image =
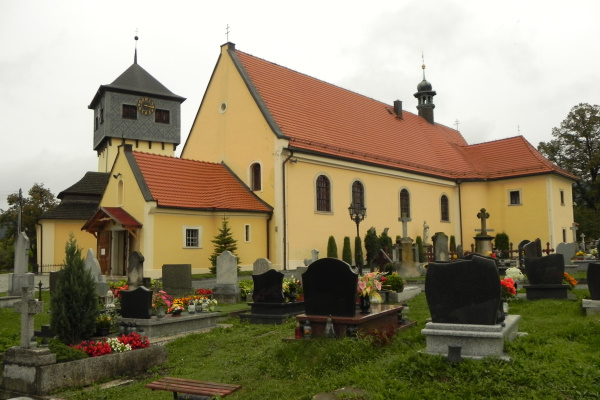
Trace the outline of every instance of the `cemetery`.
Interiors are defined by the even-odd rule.
[[[481,235],[478,244],[480,252],[462,253],[460,258],[450,253],[447,235],[437,231],[432,237],[432,260],[417,266],[418,251],[401,249],[408,241],[399,240],[397,251],[382,258],[382,265],[371,264],[360,273],[348,263],[334,258],[319,258],[317,252],[292,274],[274,270],[267,259],[257,259],[252,272],[252,288],[246,300],[242,299],[235,257],[227,250],[217,258],[217,272],[213,287],[195,289],[189,264],[163,265],[163,278],[155,281],[143,276],[144,255],[132,252],[126,281],[108,282],[100,272],[92,250],[81,263],[90,276],[89,287],[93,297],[102,299],[97,321],[105,321],[110,332],[95,330],[90,341],[83,341],[75,347],[94,356],[60,363],[46,340],[58,333],[47,324],[50,294],[64,290],[59,278],[44,291],[40,282],[37,300],[31,278],[11,278],[7,296],[16,299],[7,310],[19,317],[19,344],[4,350],[0,399],[24,395],[40,398],[59,392],[62,399],[77,398],[84,389],[86,398],[164,398],[162,391],[193,395],[219,395],[233,398],[289,398],[280,391],[302,375],[304,394],[292,390],[296,398],[318,398],[319,393],[374,393],[408,391],[415,397],[433,396],[437,380],[452,382],[453,393],[474,394],[474,385],[493,392],[495,397],[508,399],[509,388],[527,396],[544,393],[546,386],[528,383],[516,389],[513,381],[521,379],[501,366],[506,363],[516,369],[541,368],[558,391],[582,390],[599,378],[597,369],[589,370],[587,357],[598,356],[596,333],[600,311],[600,264],[589,258],[585,271],[570,270],[579,277],[584,273],[589,288],[577,289],[577,280],[565,272],[576,256],[572,245],[560,244],[556,253],[543,254],[540,239],[519,244],[519,257],[502,269],[490,250],[489,235]],[[564,387],[560,382],[566,372],[556,366],[558,356],[586,371],[587,378]],[[332,387],[328,382],[335,376],[348,382],[348,388]],[[102,389],[102,382],[115,382],[125,377],[126,385]],[[263,373],[272,376],[273,384],[258,384]],[[421,271],[417,277],[401,279],[406,270]],[[481,364],[490,372],[486,378],[476,373]],[[138,342],[135,350],[122,351],[125,346]],[[561,339],[554,346],[548,342],[550,336]],[[534,362],[537,357],[550,361]],[[21,295],[13,296],[18,286]]]

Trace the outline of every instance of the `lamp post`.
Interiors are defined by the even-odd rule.
[[[355,204],[351,203],[348,209],[351,220],[352,220],[356,223],[357,235],[358,241],[360,238],[359,229],[359,225],[362,220],[364,220],[366,212],[366,208],[360,204]],[[359,270],[359,275],[362,275],[362,261],[359,262],[358,259],[359,255],[357,253],[356,257],[357,257],[356,261],[358,270]],[[362,251],[359,252],[362,253]]]
[[[364,220],[366,212],[366,208],[358,204],[351,204],[349,208],[348,209],[351,220],[353,220],[356,224],[357,232],[357,236],[360,237],[359,232],[359,224]]]

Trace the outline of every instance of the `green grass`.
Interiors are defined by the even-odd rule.
[[[293,318],[282,325],[254,325],[230,319],[231,327],[214,329],[205,334],[192,334],[168,343],[169,359],[167,364],[154,368],[127,386],[104,389],[97,387],[60,393],[59,398],[84,400],[124,398],[151,400],[173,398],[169,392],[151,392],[144,385],[163,376],[170,376],[218,382],[240,384],[243,388],[226,399],[310,399],[317,393],[348,387],[363,389],[367,394],[356,399],[534,399],[600,399],[600,317],[584,317],[581,312],[581,298],[589,292],[575,289],[576,300],[517,300],[510,303],[510,313],[521,315],[519,330],[529,334],[505,345],[511,358],[509,362],[493,359],[477,361],[465,359],[459,364],[449,365],[443,357],[424,354],[425,339],[420,332],[429,316],[424,293],[409,301],[412,319],[419,321],[417,326],[397,334],[387,346],[376,346],[369,340],[305,340],[289,342],[281,339],[293,336]],[[1,311],[0,318],[13,318],[11,325],[18,323],[18,315]]]

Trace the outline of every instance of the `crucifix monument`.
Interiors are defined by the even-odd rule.
[[[574,222],[573,221],[571,228],[570,226],[570,230],[572,230],[573,234],[573,242],[576,243],[577,243],[577,232],[579,225],[578,223]]]
[[[476,244],[476,253],[486,256],[492,251],[492,242],[493,237],[487,234],[487,221],[490,217],[490,215],[485,208],[481,208],[479,213],[477,214],[477,218],[481,220],[481,233],[480,233],[474,237]]]

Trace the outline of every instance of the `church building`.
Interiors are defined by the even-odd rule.
[[[424,75],[415,92],[416,114],[406,110],[399,99],[386,104],[235,49],[234,43],[225,43],[221,51],[180,158],[173,156],[180,139],[180,105],[185,99],[172,93],[135,63],[110,85],[101,86],[89,107],[94,111],[94,148],[99,156],[98,173],[110,174],[95,213],[82,223],[77,236],[95,237],[98,257],[105,274],[125,275],[128,254],[137,249],[144,255],[145,276],[160,277],[162,264],[191,264],[194,272],[206,272],[213,249],[212,241],[225,217],[237,242],[242,267],[249,269],[258,257],[268,258],[276,269],[291,269],[301,266],[315,248],[325,257],[328,238],[333,235],[340,250],[345,237],[363,236],[371,226],[379,233],[388,227],[390,236],[422,237],[425,225],[432,233],[443,232],[469,251],[481,224],[476,214],[484,207],[490,215],[487,224],[488,234],[507,233],[512,243],[539,238],[553,246],[565,239],[573,221],[571,185],[577,178],[548,161],[522,135],[470,146],[458,131],[435,121],[435,91]],[[351,216],[354,211],[365,215],[358,227]],[[41,220],[43,229],[51,220]],[[54,237],[56,243],[67,241]]]

